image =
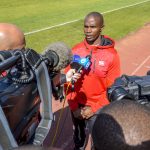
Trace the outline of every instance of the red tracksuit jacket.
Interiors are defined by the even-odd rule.
[[[73,92],[70,88],[67,94],[67,98],[69,106],[72,111],[76,110],[79,106],[79,104],[90,106],[91,106],[93,112],[95,112],[99,109],[105,105],[109,104],[109,102],[106,95],[107,87],[108,87],[114,82],[115,78],[119,77],[120,75],[120,62],[119,57],[116,50],[114,48],[114,41],[108,37],[107,36],[103,36],[102,41],[102,46],[92,46],[87,43],[86,40],[78,44],[72,49],[73,53],[79,55],[80,57],[84,57],[88,55],[92,52],[92,56],[91,61],[92,63],[89,70],[84,70],[82,77],[76,82],[74,87],[74,91]],[[71,66],[67,67],[65,71],[69,70]]]

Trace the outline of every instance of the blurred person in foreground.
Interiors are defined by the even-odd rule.
[[[24,48],[26,44],[25,39],[25,37],[23,33],[16,25],[7,23],[0,23],[0,50],[7,50],[22,49]]]
[[[16,50],[16,49],[20,50],[24,50],[26,45],[25,37],[24,34],[20,28],[13,24],[7,23],[0,23],[0,50]],[[55,84],[54,82],[55,85],[60,84],[62,84],[66,82],[70,82],[72,78],[73,78],[76,82],[79,77],[80,79],[81,74],[79,73],[75,73],[75,70],[74,69],[70,69],[66,74],[67,75],[62,74],[57,76],[54,80]]]
[[[150,110],[147,106],[140,104],[134,100],[123,99],[119,101],[115,101],[106,106],[101,109],[97,115],[97,117],[93,127],[92,134],[93,142],[94,146],[94,150],[150,150]]]
[[[85,39],[80,43],[76,45],[72,48],[73,55],[78,55],[81,57],[85,57],[90,54],[91,58],[91,67],[87,70],[83,70],[83,74],[80,79],[76,82],[74,86],[74,90],[70,89],[67,96],[69,106],[71,110],[72,114],[72,118],[74,126],[74,136],[75,150],[84,150],[86,146],[86,135],[85,131],[87,123],[90,132],[92,129],[92,124],[93,124],[96,112],[104,106],[109,104],[109,102],[106,95],[106,91],[109,86],[113,83],[116,78],[120,76],[120,62],[118,54],[114,47],[116,43],[110,37],[101,34],[104,27],[104,20],[102,15],[98,12],[91,12],[87,14],[84,20],[84,29]],[[71,68],[67,67],[66,72]]]

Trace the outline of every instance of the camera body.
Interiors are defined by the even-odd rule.
[[[132,76],[122,75],[121,77],[117,78],[112,86],[108,88],[107,93],[108,98],[110,102],[113,101],[118,101],[124,99],[129,99],[134,100],[142,104],[144,104],[150,106],[150,75],[142,76]]]
[[[13,81],[6,76],[0,78],[0,104],[3,110],[7,120],[12,133],[18,144],[19,145],[30,143],[34,135],[36,129],[40,121],[40,111],[39,113],[40,105],[40,99],[36,83],[37,82],[33,81],[27,84],[18,83]]]
[[[51,74],[53,68],[57,63],[58,59],[54,59],[53,55],[56,55],[52,52],[48,52],[51,57],[42,56],[32,49],[22,49],[24,50],[4,51],[0,51],[0,74],[1,72],[0,81],[0,106],[4,115],[2,117],[6,119],[10,128],[10,132],[7,132],[7,128],[5,128],[5,124],[1,118],[1,121],[4,128],[0,127],[0,131],[4,129],[7,136],[1,136],[0,144],[4,149],[8,149],[15,146],[12,145],[7,145],[5,141],[10,141],[7,143],[11,143],[10,134],[12,135],[18,145],[29,144],[41,145],[48,133],[51,126],[51,123],[53,119],[52,108],[52,99]],[[42,114],[40,111],[40,104],[42,108]]]

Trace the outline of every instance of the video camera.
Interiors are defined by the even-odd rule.
[[[119,101],[125,99],[129,99],[134,100],[140,103],[150,107],[150,75],[148,72],[146,76],[133,76],[123,75],[115,80],[114,84],[110,87],[108,88],[107,93],[109,95],[107,95],[110,102],[115,101]]]
[[[45,54],[41,55],[32,49],[18,49],[11,51],[0,51],[0,71],[1,75],[0,80],[0,117],[1,121],[0,128],[1,136],[0,143],[0,147],[7,149],[15,147],[18,145],[24,145],[22,144],[32,143],[36,145],[41,145],[50,129],[53,118],[52,109],[52,95],[51,76],[55,75],[53,68],[58,64],[59,60],[57,54],[53,51],[49,51]],[[42,113],[40,113],[40,104],[42,108]]]

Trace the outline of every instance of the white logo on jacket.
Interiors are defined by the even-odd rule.
[[[100,62],[99,60],[99,65],[101,66],[105,66],[105,62],[101,60]]]

